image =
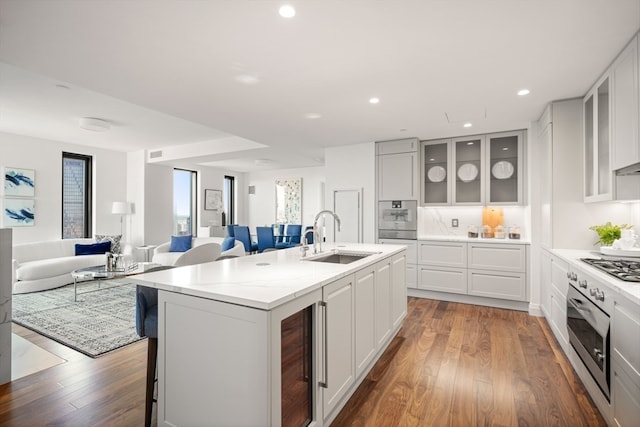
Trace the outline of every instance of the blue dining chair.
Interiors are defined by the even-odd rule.
[[[234,228],[239,224],[230,224],[226,226],[227,234],[228,237],[235,237]]]
[[[235,226],[234,229],[235,238],[243,243],[245,248],[245,252],[250,253],[255,253],[258,249],[258,244],[251,241],[250,231],[248,226]]]
[[[152,410],[152,406],[155,401],[153,397],[154,391],[157,356],[158,330],[158,289],[137,285],[136,288],[136,313],[135,317],[136,331],[139,336],[148,338],[146,381],[145,406],[145,427],[151,426]],[[149,272],[173,268],[172,266],[159,266],[146,271]]]
[[[279,242],[275,245],[277,249],[284,249],[296,246],[300,244],[301,234],[301,230],[302,226],[294,224],[288,224],[285,230],[285,237],[283,241]]]
[[[266,249],[275,248],[275,241],[274,236],[273,227],[261,226],[256,227],[257,232],[257,236],[258,252],[261,253]]]
[[[313,233],[309,233],[308,235],[307,233],[307,244],[313,244],[314,239],[314,235]],[[305,230],[305,234],[308,230],[313,230],[313,226],[306,226],[304,232]]]
[[[272,226],[275,230],[276,226],[278,230],[278,236],[276,236],[276,243],[280,243],[283,241],[284,237],[284,231],[285,225],[283,224],[272,224]]]

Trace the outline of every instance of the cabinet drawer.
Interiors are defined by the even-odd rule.
[[[621,305],[617,300],[614,306],[613,327],[612,339],[613,343],[614,360],[618,360],[622,368],[626,370],[636,381],[639,388],[640,386],[640,316],[633,312],[631,307],[634,307],[637,311],[639,307],[629,304],[629,307]]]
[[[467,274],[465,269],[459,268],[442,268],[427,266],[419,266],[418,271],[419,288],[429,290],[444,292],[467,294]]]
[[[385,141],[376,143],[376,154],[380,155],[401,153],[412,152],[417,152],[418,148],[418,139],[412,138],[408,139]]]
[[[524,273],[495,273],[478,270],[468,270],[468,294],[473,295],[512,300],[526,301],[526,278]]]
[[[423,242],[419,242],[419,249],[418,253],[419,257],[419,263],[438,266],[466,268],[467,264],[467,258],[466,243],[448,242]]]
[[[470,243],[468,246],[468,268],[473,269],[482,269],[515,272],[526,272],[526,246],[521,245],[497,244],[488,244]]]

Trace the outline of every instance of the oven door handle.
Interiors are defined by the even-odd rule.
[[[581,307],[582,303],[578,300],[574,298],[568,298],[568,302],[577,310],[582,311],[587,313],[591,313],[591,311],[589,308]]]

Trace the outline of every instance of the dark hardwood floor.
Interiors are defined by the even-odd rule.
[[[399,334],[334,422],[335,426],[607,426],[603,420],[551,334],[545,321],[521,312],[422,299],[409,298],[408,316]],[[144,419],[144,381],[146,357],[146,341],[141,341],[96,359],[90,358],[14,324],[14,333],[69,361],[0,387],[0,426],[141,426]]]

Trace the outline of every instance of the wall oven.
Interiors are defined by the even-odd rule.
[[[567,296],[567,326],[570,343],[605,396],[610,402],[610,316],[605,310],[605,291],[599,288],[596,283],[574,273],[571,273]]]
[[[397,200],[393,201],[380,201],[378,209],[378,238],[383,239],[417,239],[417,201],[413,200]]]

